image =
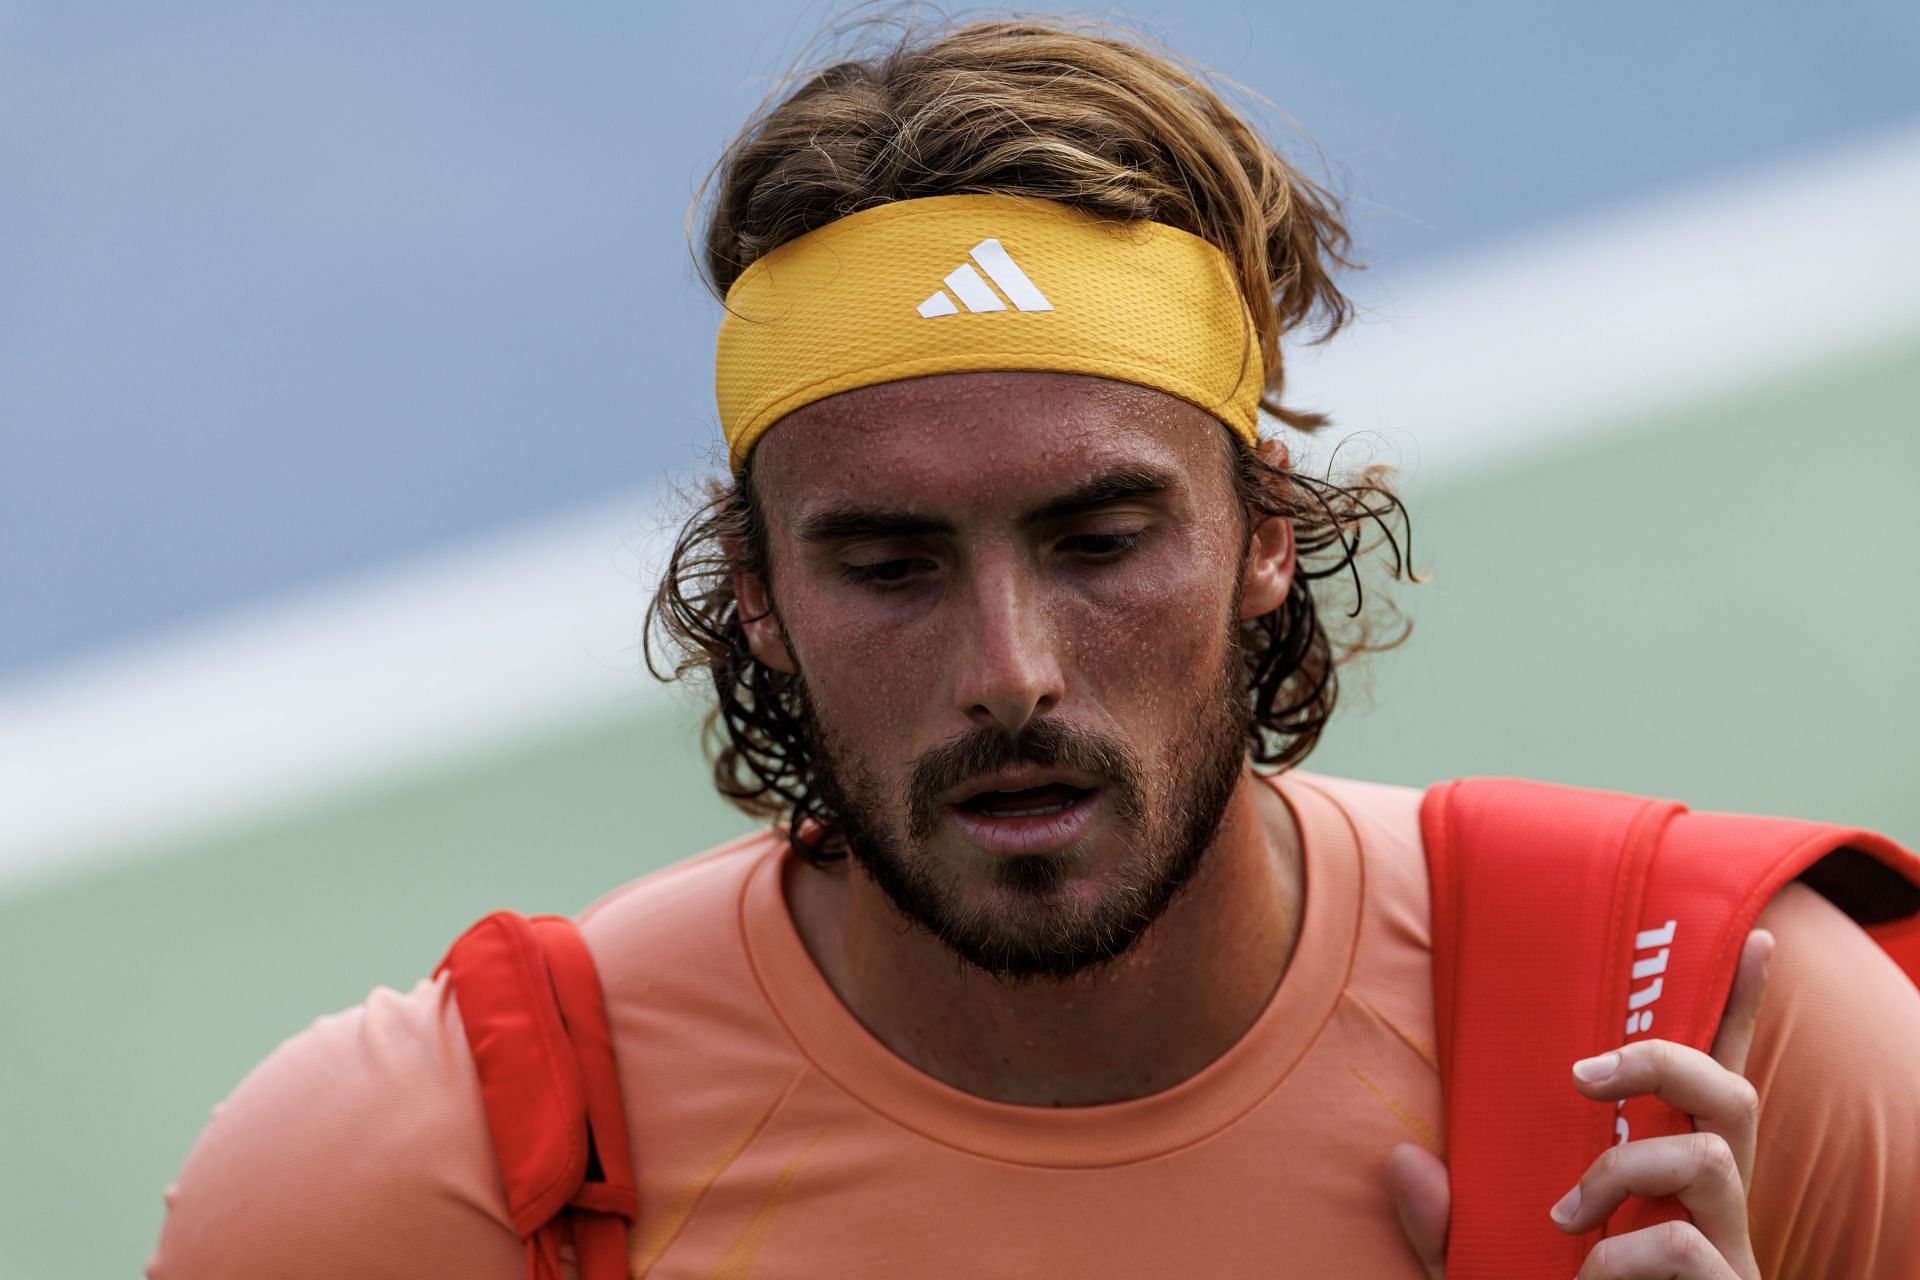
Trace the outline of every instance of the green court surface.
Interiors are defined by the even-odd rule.
[[[1557,452],[1436,487],[1415,486],[1416,549],[1432,582],[1397,594],[1417,623],[1411,643],[1350,677],[1347,709],[1311,767],[1413,784],[1465,773],[1506,773],[1677,796],[1697,805],[1846,820],[1920,842],[1920,681],[1911,662],[1919,619],[1920,334],[1810,375],[1604,430]],[[132,1274],[152,1246],[166,1186],[213,1105],[260,1056],[320,1014],[423,976],[462,926],[493,907],[572,912],[619,883],[745,829],[708,790],[685,704],[654,699],[644,709],[160,849],[0,900],[0,1148],[0,1273],[25,1280]]]
[[[1536,460],[1448,485],[1415,502],[1418,559],[1431,581],[1400,592],[1417,624],[1409,644],[1362,673],[1364,713],[1339,718],[1312,767],[1419,785],[1457,774],[1506,774],[1676,797],[1695,807],[1790,814],[1878,828],[1908,844],[1920,841],[1920,676],[1915,660],[1920,602],[1920,334],[1811,375],[1661,415]]]

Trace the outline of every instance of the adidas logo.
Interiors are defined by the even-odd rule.
[[[937,291],[918,306],[918,314],[925,319],[957,314],[962,304],[969,313],[1005,311],[1009,300],[1021,312],[1051,311],[1052,305],[1008,253],[997,238],[986,238],[970,250],[971,263],[963,263],[943,279],[944,289]],[[996,293],[975,269],[976,262],[1001,293]],[[959,297],[959,306],[946,290]]]

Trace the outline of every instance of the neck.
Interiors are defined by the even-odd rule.
[[[1301,842],[1290,812],[1268,783],[1245,772],[1199,870],[1163,916],[1124,956],[1096,970],[1061,982],[1002,983],[962,962],[923,930],[906,926],[897,909],[857,866],[795,867],[787,883],[787,898],[799,933],[833,990],[860,1021],[895,1054],[929,1075],[977,1096],[1015,1104],[1073,1106],[1116,1102],[1160,1092],[1195,1074],[1225,1052],[1264,1010],[1291,957],[1304,906]]]

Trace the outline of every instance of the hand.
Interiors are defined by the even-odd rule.
[[[1609,1101],[1645,1094],[1657,1095],[1692,1117],[1695,1133],[1633,1140],[1604,1152],[1554,1210],[1556,1226],[1576,1236],[1598,1227],[1630,1195],[1676,1195],[1693,1217],[1603,1239],[1588,1255],[1576,1280],[1638,1280],[1639,1276],[1697,1280],[1759,1280],[1745,1207],[1754,1158],[1758,1095],[1743,1075],[1775,940],[1770,933],[1756,929],[1746,940],[1729,1000],[1710,1055],[1664,1040],[1639,1041],[1578,1065],[1583,1072],[1611,1057],[1617,1063],[1606,1077],[1587,1081],[1576,1073],[1573,1086],[1590,1099]],[[1388,1177],[1404,1231],[1432,1280],[1444,1278],[1446,1237],[1452,1203],[1445,1164],[1422,1147],[1402,1143],[1389,1154]]]

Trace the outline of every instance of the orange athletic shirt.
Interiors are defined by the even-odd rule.
[[[1306,901],[1296,954],[1264,1012],[1236,1045],[1195,1077],[1151,1097],[1105,1106],[1053,1109],[992,1103],[939,1083],[890,1054],[840,1003],[806,953],[782,897],[785,841],[766,833],[743,839],[624,887],[591,908],[581,922],[604,978],[641,1188],[632,1273],[655,1277],[1341,1276],[1421,1279],[1390,1202],[1382,1166],[1392,1145],[1409,1139],[1439,1151],[1443,1131],[1433,1029],[1426,873],[1414,791],[1294,773],[1276,781],[1303,832]],[[218,1109],[172,1190],[150,1277],[520,1277],[525,1257],[510,1228],[458,1011],[441,982],[431,981],[319,1021],[268,1057]],[[1912,1213],[1920,1186],[1920,996],[1862,932],[1812,891],[1793,886],[1762,917],[1780,941],[1749,1071],[1764,1100],[1751,1217],[1767,1277],[1920,1277]],[[1541,1215],[1565,1188],[1542,1188]]]

